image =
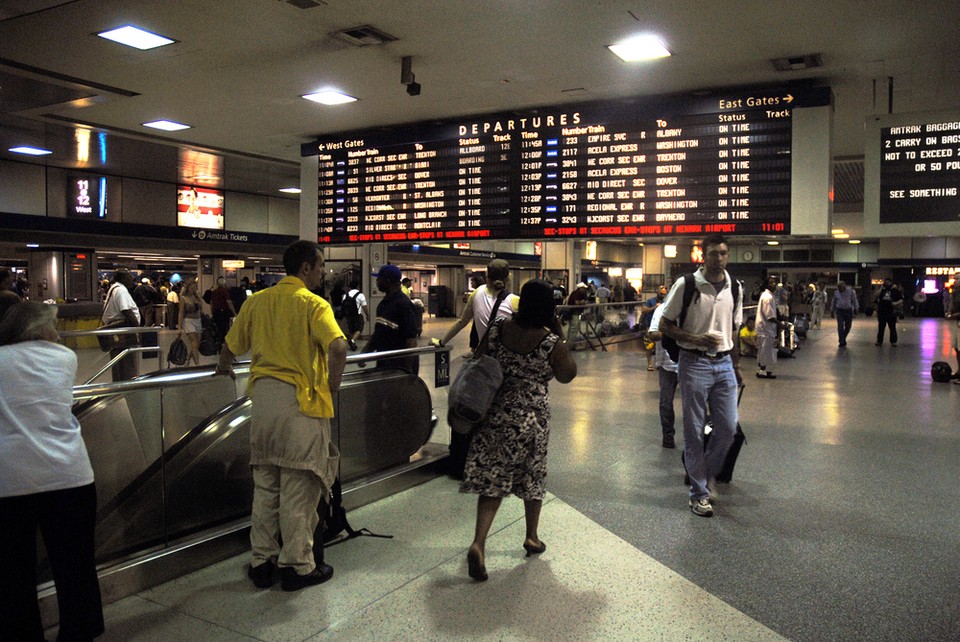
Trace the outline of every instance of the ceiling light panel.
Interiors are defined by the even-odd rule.
[[[10,152],[29,155],[38,156],[51,154],[52,151],[44,149],[27,146],[17,146],[19,147],[8,148]]]
[[[175,41],[169,38],[156,34],[147,31],[131,25],[127,25],[115,29],[98,33],[98,36],[112,41],[142,50],[147,50],[174,43]]]
[[[607,47],[624,61],[629,62],[648,60],[667,57],[672,55],[660,39],[654,36],[648,35],[640,35]]]
[[[178,131],[190,128],[192,126],[166,120],[158,120],[142,124],[143,126],[166,131]]]
[[[359,99],[335,90],[323,90],[323,91],[307,94],[301,97],[311,101],[326,105],[338,105],[356,101]]]

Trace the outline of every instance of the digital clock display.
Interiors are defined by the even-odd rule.
[[[702,235],[706,233],[743,234],[790,233],[792,110],[829,104],[829,88],[800,90],[769,90],[702,97],[652,97],[603,103],[576,104],[324,137],[304,146],[301,153],[318,157],[318,238],[320,242],[470,241],[484,239]]]

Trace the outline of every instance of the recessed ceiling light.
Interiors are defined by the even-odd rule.
[[[766,244],[772,246],[774,246],[779,245],[779,241],[767,241]]]
[[[649,35],[640,35],[607,47],[622,60],[628,62],[646,60],[668,57],[672,55],[659,38]]]
[[[52,153],[52,151],[28,146],[17,146],[19,147],[9,148],[8,152],[9,151],[15,153],[31,155],[38,156],[50,154]]]
[[[166,120],[158,120],[142,124],[143,126],[158,129],[165,131],[176,131],[188,129],[192,126]]]
[[[283,193],[296,194],[301,194],[301,188],[295,187],[285,187],[278,190]]]
[[[356,101],[358,99],[335,90],[324,90],[319,92],[303,95],[302,97],[311,101],[326,105],[337,105]]]
[[[100,37],[142,50],[147,50],[176,42],[174,40],[152,33],[131,25],[127,25],[115,29],[97,33]]]
[[[841,233],[839,234],[834,234],[834,238],[839,239],[848,239],[850,235],[846,233]]]
[[[859,244],[862,242],[859,240],[852,239],[847,241],[849,242],[847,243],[857,245],[855,244]]]
[[[28,248],[39,248],[39,244],[33,243],[27,243],[26,246]]]
[[[831,233],[835,235],[844,233],[844,230],[841,228],[832,228]]]

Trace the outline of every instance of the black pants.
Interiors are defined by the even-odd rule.
[[[896,344],[898,340],[896,325],[897,318],[895,312],[882,312],[878,311],[878,324],[877,343],[882,345],[886,327],[889,326],[890,332],[890,344]]]
[[[57,591],[60,623],[58,641],[91,640],[104,631],[101,597],[94,559],[94,531],[96,515],[96,493],[94,483],[81,487],[13,497],[0,498],[0,629],[1,638],[26,642],[44,639],[37,597],[37,531],[39,527],[47,551]]]
[[[140,353],[134,353],[128,355],[116,363],[111,368],[113,382],[130,380],[139,375],[139,368],[138,364],[140,357]],[[122,337],[130,337],[135,340],[110,350],[110,357],[112,358],[120,354],[127,347],[136,347],[137,345],[134,335],[119,335]]]
[[[229,310],[214,310],[212,313],[212,319],[217,331],[217,340],[218,344],[222,344],[230,327],[230,320],[232,315]]]

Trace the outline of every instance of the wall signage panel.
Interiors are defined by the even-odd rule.
[[[960,220],[960,120],[946,120],[880,128],[880,223],[906,223]]]
[[[953,109],[935,112],[907,112],[869,117],[866,122],[864,177],[864,235],[877,237],[932,236],[944,237],[960,235],[960,110]]]
[[[319,156],[318,239],[322,242],[416,241],[501,238],[537,238],[698,235],[715,231],[730,234],[788,233],[790,224],[792,109],[830,104],[829,87],[724,93],[703,97],[655,97],[603,103],[576,104],[324,137],[304,146],[301,154]]]

